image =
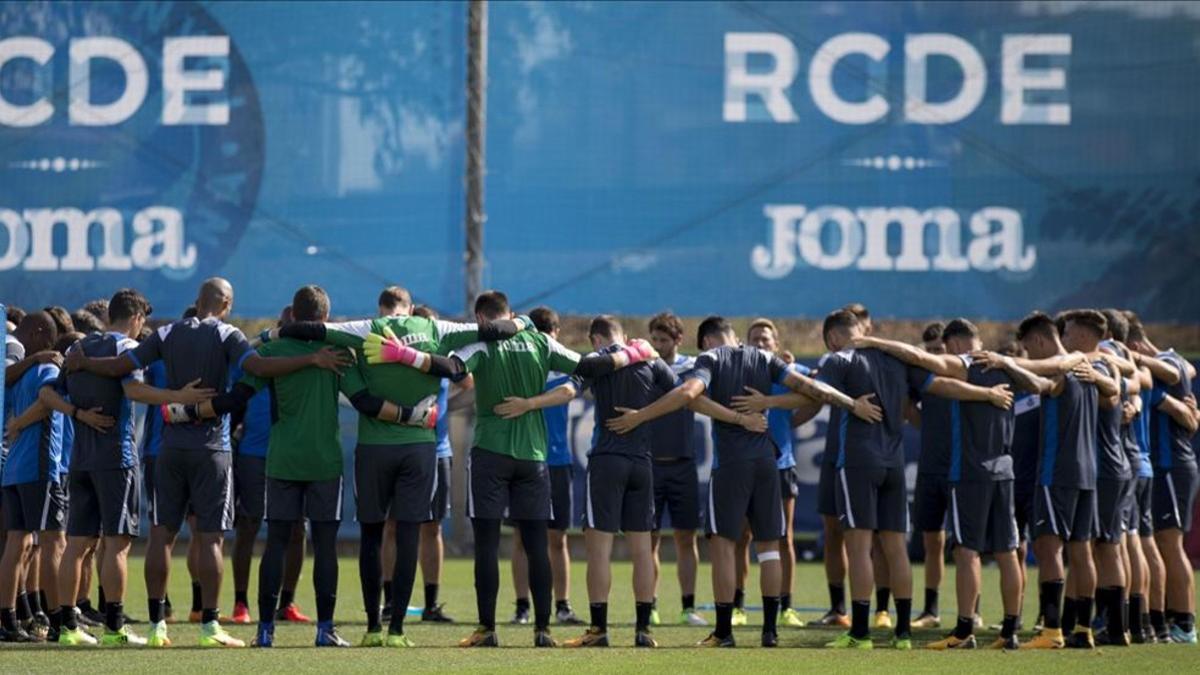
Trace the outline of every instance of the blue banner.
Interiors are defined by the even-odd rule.
[[[71,3],[5,2],[0,8],[0,298],[27,308],[59,303],[71,307],[124,286],[139,286],[164,314],[178,314],[192,302],[200,279],[223,275],[235,284],[235,315],[274,316],[302,283],[321,283],[333,297],[335,313],[371,312],[384,284],[404,282],[421,302],[457,309],[462,298],[461,253],[464,5],[456,3],[321,3],[189,2]]]

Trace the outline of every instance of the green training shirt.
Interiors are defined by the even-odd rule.
[[[241,381],[257,390],[269,385],[272,394],[271,426],[265,472],[268,477],[296,481],[321,481],[334,479],[343,475],[343,459],[338,419],[339,391],[344,391],[345,379],[328,370],[311,366],[278,378],[266,379],[246,374]],[[321,344],[282,338],[262,345],[257,350],[263,357],[289,357],[311,354],[325,347]]]
[[[325,324],[327,343],[354,349],[358,358],[356,366],[345,373],[343,386],[349,396],[366,389],[373,395],[403,406],[412,406],[426,397],[439,394],[440,379],[401,364],[368,364],[362,351],[363,342],[369,333],[383,335],[385,327],[390,329],[402,343],[420,351],[442,355],[478,341],[478,329],[475,323],[457,323],[410,316],[397,316]],[[401,445],[436,442],[435,430],[386,422],[360,414],[357,443],[361,445]]]
[[[533,411],[513,420],[505,420],[494,413],[492,408],[511,396],[529,398],[541,394],[545,387],[548,373],[555,370],[569,375],[574,372],[580,360],[580,355],[564,347],[552,338],[536,331],[523,331],[512,338],[498,342],[473,344],[455,352],[475,378],[476,417],[474,446],[520,460],[545,462],[547,447],[547,434],[542,410]]]

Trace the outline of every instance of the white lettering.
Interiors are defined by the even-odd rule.
[[[1031,246],[1023,248],[1023,229],[1020,214],[1012,209],[997,207],[987,207],[974,214],[970,221],[970,229],[976,237],[968,246],[968,258],[972,267],[982,271],[992,271],[1002,269],[1018,272],[1030,270],[1036,262],[1036,250]],[[1000,226],[994,230],[993,225]]]
[[[888,43],[878,35],[867,33],[844,33],[828,40],[814,54],[809,73],[809,87],[814,102],[821,111],[833,120],[846,124],[870,124],[883,118],[888,113],[888,103],[880,93],[873,93],[863,102],[849,102],[841,98],[833,88],[832,75],[837,62],[849,54],[863,54],[875,61],[882,61],[890,49]]]
[[[0,270],[9,270],[18,266],[26,256],[29,246],[29,237],[21,215],[9,209],[0,209],[0,224],[4,228],[7,239],[7,247],[3,255],[0,259]]]
[[[68,207],[55,209],[30,209],[25,211],[24,216],[31,232],[32,248],[29,257],[25,260],[24,269],[37,271],[41,270],[88,271],[95,269],[110,270],[130,270],[132,266],[130,259],[124,255],[124,225],[120,213],[114,209],[103,208],[84,213],[80,209]],[[102,227],[103,245],[99,260],[93,259],[89,252],[88,238],[90,227],[94,222]],[[54,225],[63,224],[67,229],[66,253],[60,258],[53,254],[53,237]]]
[[[920,212],[912,207],[858,209],[857,215],[863,226],[865,241],[863,255],[858,259],[857,268],[864,270],[928,271],[931,267],[931,263],[925,253],[924,243],[926,226],[931,224],[938,228],[937,254],[932,262],[932,268],[941,271],[963,271],[969,269],[968,261],[962,257],[960,238],[960,219],[952,209],[937,208]],[[894,260],[887,252],[887,233],[889,224],[898,224],[901,230],[900,253]]]
[[[905,119],[909,122],[927,124],[948,124],[960,121],[972,113],[980,103],[986,91],[987,76],[985,64],[979,53],[967,42],[958,36],[947,34],[919,34],[906,37],[905,45]],[[958,93],[948,101],[932,103],[927,100],[927,60],[930,55],[946,56],[954,60],[962,71],[963,81]]]
[[[791,272],[795,265],[796,235],[795,223],[805,215],[807,209],[801,205],[769,205],[764,206],[764,213],[771,222],[770,248],[759,244],[752,250],[751,265],[758,276],[768,279],[782,278]]]
[[[187,105],[187,92],[222,92],[226,87],[225,68],[215,67],[202,70],[185,70],[185,58],[192,57],[229,58],[229,36],[217,36],[192,36],[168,38],[164,40],[163,53],[163,99],[162,124],[167,125],[227,125],[229,120],[229,100],[216,101],[202,105]]]
[[[71,40],[69,48],[69,120],[72,125],[89,126],[107,126],[119,124],[132,116],[143,103],[148,88],[149,78],[145,62],[133,46],[121,39],[109,37],[87,37]],[[92,104],[91,99],[91,61],[98,58],[108,59],[116,63],[124,72],[125,86],[117,100],[106,104]]]
[[[1002,72],[1003,94],[1001,110],[1001,123],[1006,124],[1033,124],[1070,125],[1071,111],[1069,102],[1034,104],[1025,102],[1025,92],[1030,90],[1043,91],[1066,91],[1066,74],[1064,68],[1057,66],[1033,69],[1025,67],[1025,57],[1031,55],[1069,56],[1072,48],[1072,37],[1068,34],[1004,35],[1002,46]]]
[[[801,221],[798,240],[800,254],[807,263],[819,269],[839,269],[849,266],[858,256],[862,248],[862,235],[860,226],[853,212],[842,207],[826,206],[817,209],[806,215]],[[832,223],[837,229],[839,237],[836,247],[833,251],[827,252],[822,241],[822,235],[826,223]]]
[[[36,126],[45,122],[53,115],[53,105],[44,97],[25,105],[10,103],[0,91],[0,125],[16,127],[27,127]],[[53,55],[54,47],[47,41],[34,37],[11,37],[0,41],[0,70],[11,60],[22,59],[31,60],[40,66],[47,64]]]
[[[747,118],[747,99],[754,95],[761,100],[770,118],[776,122],[793,122],[798,119],[795,111],[786,94],[798,71],[799,59],[793,43],[784,36],[773,33],[726,33],[725,38],[725,90],[723,112],[723,120],[731,122],[744,122]],[[752,74],[747,68],[748,55],[753,53],[769,55],[773,61],[772,70]]]
[[[174,269],[189,269],[195,265],[197,254],[195,244],[185,244],[183,218],[179,211],[171,207],[156,206],[146,208],[135,215],[133,221],[133,229],[136,236],[131,251],[134,266],[145,269],[167,268]]]

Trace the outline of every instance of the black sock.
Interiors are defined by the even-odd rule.
[[[1127,605],[1123,600],[1123,588],[1116,586],[1097,590],[1097,615],[1099,615],[1099,599],[1104,596],[1106,630],[1109,636],[1114,636],[1119,640],[1126,630],[1126,615]]]
[[[1075,607],[1077,630],[1090,629],[1094,602],[1093,597],[1087,597],[1083,598],[1077,598],[1075,602]]]
[[[382,630],[380,619],[381,565],[380,558],[384,527],[384,523],[360,523],[360,546],[359,565],[361,588],[364,609],[367,616],[367,632],[378,632]]]
[[[779,609],[781,613],[791,608],[791,594],[789,593],[779,595]]]
[[[312,574],[317,610],[318,622],[333,622],[336,604],[339,574],[337,544],[338,531],[340,523],[336,521],[325,522],[310,522],[309,528],[312,542],[313,558]]]
[[[40,589],[39,591],[27,593],[26,597],[28,599],[30,610],[30,616],[35,616],[38,614],[43,613],[42,606],[43,608],[42,599],[45,595]]]
[[[92,610],[92,606],[89,598],[85,598],[77,600],[76,607],[82,612],[86,612]]]
[[[745,594],[744,589],[740,588],[736,588],[734,594],[733,605],[738,609],[744,609],[745,601]]]
[[[869,630],[868,619],[870,612],[870,601],[862,601],[852,600],[851,605],[852,623],[850,631],[851,636],[858,639],[866,639],[869,635]]]
[[[733,607],[733,603],[722,603],[718,602],[716,605],[716,623],[713,635],[719,638],[725,638],[730,636],[732,632],[731,624]]]
[[[261,622],[270,623],[274,621],[279,604],[279,597],[284,571],[286,553],[291,539],[293,526],[290,522],[274,520],[267,523],[267,544],[260,561],[258,583],[258,610]]]
[[[606,602],[600,603],[590,603],[589,608],[591,624],[592,627],[606,632],[607,628],[607,612],[608,606]],[[639,612],[642,603],[638,603]]]
[[[1181,612],[1176,614],[1176,626],[1185,633],[1189,633],[1194,629],[1195,619],[1195,615],[1191,613]]]
[[[437,604],[438,598],[439,584],[435,583],[429,584],[428,582],[424,587],[425,608],[431,610],[435,608]]]
[[[1107,587],[1097,587],[1094,598],[1094,610],[1098,618],[1102,616],[1107,619],[1111,601],[1111,593]]]
[[[906,638],[910,637],[911,631],[911,624],[912,602],[911,598],[896,598],[895,603],[897,615],[895,626],[895,636],[902,638]]]
[[[495,630],[495,609],[499,583],[499,571],[498,554],[501,523],[499,519],[490,519],[472,518],[472,525],[474,536],[474,576],[479,624],[489,630]],[[518,598],[518,608],[522,601]]]
[[[1065,584],[1063,580],[1040,582],[1040,597],[1044,626],[1049,629],[1061,628],[1061,615],[1060,610],[1062,599],[1062,595]]]
[[[124,611],[122,602],[108,602],[105,607],[105,623],[106,627],[109,632],[119,632],[124,625]]]
[[[1062,629],[1064,633],[1069,634],[1074,631],[1077,621],[1077,614],[1078,602],[1076,598],[1064,597],[1062,616]]]
[[[200,582],[193,581],[191,585],[192,587],[192,612],[200,612],[202,609],[202,594]]]
[[[16,611],[17,620],[24,621],[32,618],[31,604],[29,600],[29,593],[19,593],[17,598]]]
[[[657,610],[658,607],[657,602],[658,599],[657,596],[654,596],[651,601],[651,604],[652,610]]]
[[[888,587],[878,587],[876,590],[876,612],[888,612],[891,594],[891,589]]]
[[[31,600],[35,603],[32,608],[34,614],[44,613],[50,606],[44,590],[39,590],[35,596]]]
[[[1011,638],[1015,635],[1017,624],[1019,620],[1019,615],[1005,615],[1002,625],[1001,633],[1001,637],[1005,639]]]
[[[295,592],[294,588],[290,590],[286,589],[282,589],[280,596],[280,607],[286,607],[294,603]]]
[[[560,599],[555,601],[555,612],[567,612],[571,610],[569,600],[564,599]]]
[[[517,597],[515,603],[517,612],[529,612],[531,608],[531,600],[527,597]]]
[[[1151,609],[1149,612],[1150,623],[1153,629],[1156,634],[1161,634],[1167,630],[1165,618],[1165,613],[1161,610],[1155,610]]]
[[[56,631],[62,628],[62,608],[56,608],[47,613],[50,623],[51,629]]]
[[[830,601],[830,609],[834,614],[846,615],[845,598],[845,587],[841,584],[828,584],[828,589]]]
[[[635,617],[636,615],[635,628],[636,631],[648,631],[650,627],[650,617],[653,606],[653,602],[636,602],[635,609]]]
[[[13,608],[0,608],[0,627],[3,627],[7,631],[15,631],[17,626],[16,620],[15,609]]]
[[[973,617],[965,617],[961,616],[958,616],[956,626],[953,635],[960,640],[964,640],[973,634],[974,628],[974,621]]]
[[[395,525],[396,539],[396,555],[395,568],[392,573],[392,591],[391,602],[393,609],[389,624],[389,634],[403,634],[403,626],[413,589],[418,563],[420,523],[404,522],[397,521]]]
[[[104,589],[102,585],[98,585],[98,601],[101,608],[107,607],[107,598]]]
[[[548,551],[548,534],[547,521],[541,520],[534,521],[518,520],[517,525],[528,562],[529,582],[534,608],[534,621],[536,630],[545,630],[549,628],[549,623],[552,612],[552,602],[553,580]]]
[[[1141,635],[1144,629],[1143,617],[1144,597],[1139,594],[1134,594],[1129,596],[1128,605],[1128,609],[1129,631],[1135,635]]]
[[[384,570],[383,573],[387,578],[383,581],[382,586],[383,601],[385,606],[392,607],[393,583],[390,578],[391,570]]]
[[[248,596],[246,590],[241,590],[239,591],[235,590],[235,604],[242,604],[248,606]]]
[[[763,596],[763,620],[762,631],[764,634],[777,632],[777,621],[779,614],[780,598],[777,596]]]
[[[219,621],[219,608],[204,608],[202,611],[202,623],[205,624]]]
[[[694,611],[695,605],[695,595],[693,594],[682,595],[682,611],[687,612]]]
[[[936,588],[926,588],[924,591],[924,607],[923,614],[935,616],[939,615],[939,590]]]
[[[164,605],[164,601],[160,599],[148,599],[148,620],[152,623],[157,623],[163,621]],[[67,623],[67,619],[64,617],[64,623]],[[74,619],[69,620],[73,623]]]
[[[72,605],[62,605],[59,612],[61,615],[62,628],[69,630],[75,630],[78,628],[77,619],[75,612],[75,607]]]

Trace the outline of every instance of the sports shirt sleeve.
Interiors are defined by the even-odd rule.
[[[118,340],[116,344],[116,355],[119,356],[132,351],[137,348],[138,343],[130,338],[124,338]],[[142,368],[137,368],[122,378],[122,382],[145,382],[144,372]],[[79,348],[77,344],[74,348]]]
[[[133,350],[126,352],[134,363],[139,368],[145,368],[158,361],[162,358],[162,339],[163,331],[170,328],[166,326],[155,331],[144,340]]]
[[[782,384],[786,377],[789,368],[787,363],[777,356],[773,354],[769,356],[768,365],[771,382],[777,384]]]
[[[685,377],[685,379],[693,379],[701,381],[706,391],[710,387],[714,370],[716,366],[716,357],[714,353],[710,351],[703,353],[696,358],[693,369]]]
[[[555,371],[566,373],[574,373],[579,365],[581,358],[579,354],[563,346],[553,338],[547,336],[546,343],[547,355],[550,368]]]
[[[472,373],[488,358],[488,346],[486,343],[476,342],[454,352],[453,356],[462,362],[467,373]]]
[[[242,332],[238,328],[233,328],[223,337],[222,346],[226,356],[227,362],[241,368],[245,359],[251,355],[256,353]]]
[[[676,385],[678,379],[673,370],[661,359],[657,359],[652,362],[652,373],[655,385],[664,393],[671,391]]]

